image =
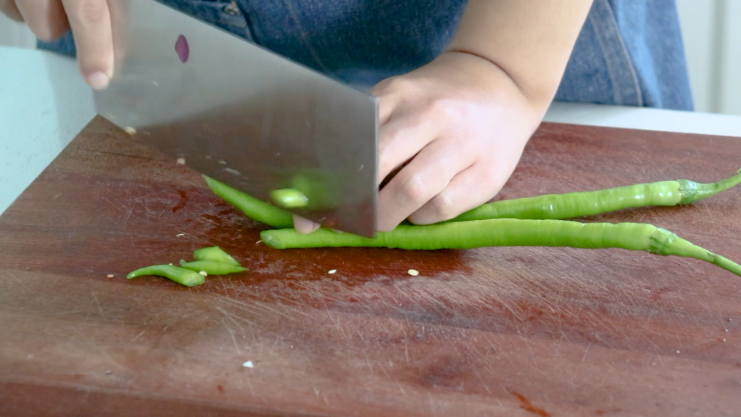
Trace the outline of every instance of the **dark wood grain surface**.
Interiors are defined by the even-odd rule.
[[[16,416],[65,415],[173,415],[532,416],[592,415],[597,416],[741,416],[741,278],[702,261],[621,250],[580,250],[565,248],[491,248],[463,251],[410,252],[381,249],[323,249],[276,251],[258,243],[260,227],[209,193],[198,174],[174,163],[98,118],[91,123],[0,219],[0,414]],[[741,166],[741,139],[550,124],[544,124],[528,145],[517,171],[497,198],[511,198],[681,178],[710,182],[730,176]],[[634,209],[583,220],[649,222],[741,262],[741,187],[687,207]],[[205,285],[189,289],[160,278],[124,279],[127,272],[145,265],[190,259],[193,249],[219,244],[252,270],[227,277],[208,277]],[[416,278],[406,274],[411,267],[421,272]]]

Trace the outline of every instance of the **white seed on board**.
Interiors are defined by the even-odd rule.
[[[409,275],[414,276],[415,276],[419,275],[419,271],[418,271],[414,269],[410,269],[407,271]]]
[[[184,165],[186,164],[186,162],[185,158],[181,157],[179,158],[177,158],[177,164]]]
[[[132,127],[126,127],[122,129],[128,134],[131,135],[135,135],[136,133],[136,129]]]
[[[335,269],[331,269],[333,270],[329,270],[328,273],[329,274],[334,274],[338,271]]]

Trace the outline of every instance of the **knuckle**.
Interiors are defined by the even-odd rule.
[[[428,191],[427,187],[419,176],[415,175],[401,182],[401,185],[399,195],[403,203],[412,204],[418,204],[422,202],[426,199]]]
[[[499,176],[499,169],[493,162],[488,164],[482,164],[482,168],[476,173],[476,179],[478,183],[491,183],[495,181]]]
[[[429,208],[433,217],[439,221],[447,220],[453,217],[459,213],[455,212],[454,202],[448,193],[441,193],[431,200],[429,204]]]
[[[442,98],[432,101],[428,106],[428,111],[432,116],[437,118],[441,118],[445,120],[455,120],[461,118],[461,111],[459,106],[452,100]]]
[[[381,160],[387,159],[392,156],[393,156],[394,150],[397,146],[400,135],[400,129],[396,128],[392,128],[382,132],[381,139],[378,144],[379,156]]]
[[[382,92],[402,91],[406,91],[410,88],[411,81],[401,76],[396,76],[383,80],[378,86],[379,90]]]

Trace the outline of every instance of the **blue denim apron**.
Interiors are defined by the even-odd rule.
[[[164,3],[344,82],[360,86],[370,86],[387,77],[408,72],[429,62],[442,52],[454,34],[466,4],[465,0],[159,0]],[[560,101],[639,106],[684,110],[693,110],[693,105],[675,0],[595,0],[586,21],[580,33],[555,99]],[[74,45],[71,34],[56,41],[38,44],[42,48],[74,55]]]

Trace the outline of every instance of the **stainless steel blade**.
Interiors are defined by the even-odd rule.
[[[368,94],[338,82],[215,27],[202,22],[153,0],[117,0],[109,3],[114,24],[115,73],[108,89],[94,94],[98,113],[161,151],[198,171],[263,200],[268,200],[270,191],[290,187],[299,189],[309,196],[310,206],[295,213],[328,226],[367,236],[375,235],[376,220],[378,133],[377,100]],[[182,51],[184,42],[188,47],[187,60]],[[181,55],[175,50],[178,41]]]

